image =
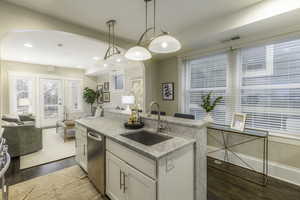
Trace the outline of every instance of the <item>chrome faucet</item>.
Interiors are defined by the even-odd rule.
[[[160,107],[158,103],[154,101],[153,100],[150,104],[150,114],[152,110],[152,108],[155,104],[157,107],[157,113],[158,111],[157,116],[158,116],[157,123],[157,132],[161,131],[162,128],[161,127],[160,112]]]

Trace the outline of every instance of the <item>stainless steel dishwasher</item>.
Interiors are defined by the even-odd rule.
[[[87,144],[88,156],[88,176],[90,180],[99,192],[103,195],[105,195],[105,136],[94,131],[90,130],[88,130],[88,140]]]

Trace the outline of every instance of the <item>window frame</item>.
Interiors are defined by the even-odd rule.
[[[78,112],[82,112],[83,110],[83,97],[82,93],[83,89],[83,81],[80,79],[66,79],[67,89],[66,87],[67,91],[68,100],[65,102],[68,102],[69,105],[65,105],[69,110],[69,112],[74,113]],[[78,86],[79,86],[78,89],[79,92],[77,93],[79,94],[77,98],[78,102],[78,107],[76,110],[74,107],[74,102],[72,98],[72,82],[76,82],[75,81],[79,83]]]
[[[30,97],[29,98],[31,102],[31,106],[30,104],[31,110],[30,109],[29,113],[36,114],[36,108],[35,89],[36,79],[35,77],[30,75],[26,75],[11,73],[9,72],[8,76],[9,80],[9,101],[10,99],[9,106],[9,113],[25,114],[23,113],[18,113],[18,111],[17,104],[18,106],[17,99],[13,97],[17,97],[16,85],[15,84],[17,80],[27,80],[31,81],[31,87],[28,92]]]
[[[259,72],[250,74],[243,72],[242,57],[242,52],[243,48],[239,49],[236,59],[237,59],[237,71],[236,75],[237,83],[235,87],[236,97],[235,112],[239,112],[243,113],[248,112],[260,114],[272,115],[273,114],[280,115],[283,113],[287,115],[296,115],[300,112],[300,108],[282,108],[267,106],[252,106],[246,105],[242,106],[242,90],[256,90],[263,89],[267,90],[278,89],[293,89],[300,88],[300,83],[294,83],[272,84],[267,84],[253,85],[243,86],[243,78],[247,78],[265,76],[274,76],[274,62],[275,58],[274,53],[275,48],[273,47],[277,44],[288,42],[291,42],[298,39],[294,39],[286,41],[279,42],[275,42],[271,44],[265,44],[266,47],[272,48],[272,53],[265,55],[267,56],[266,61],[271,62],[272,59],[272,65],[267,66],[267,70],[264,73],[260,71]],[[292,131],[289,131],[286,127],[286,130],[278,130],[270,128],[266,128],[248,127],[250,128],[261,129],[266,130],[272,133],[288,136],[295,135],[293,136],[299,137],[300,133],[296,133]],[[251,48],[259,47],[263,45],[258,45]],[[283,128],[282,124],[279,125]],[[272,124],[268,125],[271,126]]]
[[[111,91],[115,93],[122,92],[125,90],[125,73],[121,71],[119,72],[117,72],[111,73],[110,78],[111,76],[110,80],[111,78]],[[123,84],[123,88],[120,88],[116,89],[115,77],[117,76],[122,76],[123,78],[122,82]]]
[[[225,90],[223,98],[224,102],[225,100],[224,105],[218,105],[216,109],[216,110],[221,109],[223,109],[225,113],[224,120],[225,120],[225,124],[229,124],[231,122],[227,119],[230,119],[230,116],[228,116],[229,111],[226,105],[227,103],[227,98],[229,87],[228,78],[229,80],[229,57],[228,52],[225,52],[221,53],[214,54],[207,56],[199,57],[195,59],[188,60],[184,61],[186,62],[184,68],[184,77],[185,81],[184,94],[185,97],[184,102],[184,112],[187,113],[191,113],[190,110],[193,109],[198,109],[202,111],[203,108],[198,104],[191,104],[190,101],[190,96],[191,92],[208,92],[212,91],[212,92],[220,90]],[[191,88],[191,64],[189,64],[195,60],[199,60],[203,58],[203,59],[209,57],[217,56],[219,55],[225,55],[227,58],[227,66],[225,70],[226,78],[226,86],[224,87],[214,87],[208,88],[210,87],[202,88]]]

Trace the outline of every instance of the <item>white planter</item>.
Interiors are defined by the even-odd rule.
[[[208,122],[213,123],[214,121],[212,117],[211,113],[207,113],[204,119],[204,120]]]

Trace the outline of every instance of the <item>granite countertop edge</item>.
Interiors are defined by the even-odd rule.
[[[179,118],[168,116],[161,115],[161,119],[162,117],[163,121],[167,121],[168,123],[180,125],[188,127],[197,128],[201,128],[210,124],[210,122],[203,120],[195,120]],[[124,115],[131,115],[126,111],[118,110],[110,109],[109,109],[104,112],[107,112]],[[145,119],[152,120],[157,120],[157,115],[141,114],[141,117]]]
[[[141,148],[139,148],[133,145],[133,144],[138,142],[132,141],[129,142],[130,139],[125,138],[125,137],[121,139],[119,138],[121,134],[126,133],[134,132],[142,130],[153,130],[149,128],[144,128],[137,130],[124,130],[124,132],[115,135],[111,135],[107,134],[106,133],[96,129],[80,119],[75,121],[85,127],[105,136],[113,141],[126,147],[149,158],[154,160],[158,160],[164,157],[169,155],[174,152],[186,147],[190,145],[192,145],[197,141],[194,139],[186,139],[179,137],[173,137],[171,140],[175,138],[181,138],[182,140],[182,144],[177,146],[175,147],[177,148],[169,148],[171,149],[160,154],[154,153],[152,153]],[[145,145],[141,145],[145,147],[147,146]],[[152,147],[147,147],[150,148]]]

